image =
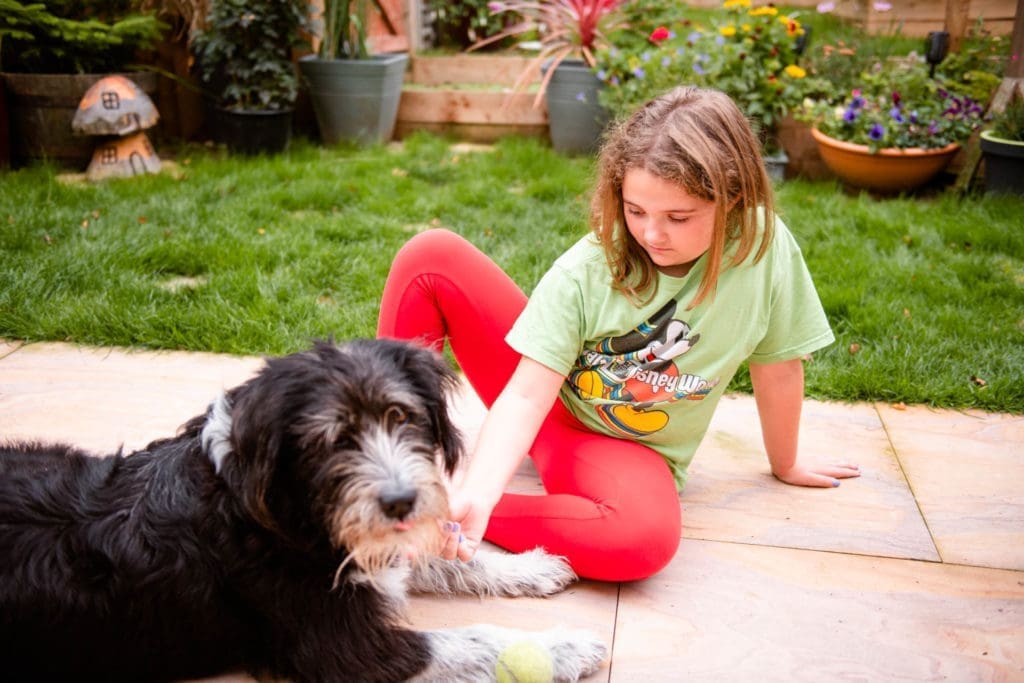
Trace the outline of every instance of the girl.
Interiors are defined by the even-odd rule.
[[[592,200],[592,231],[563,254],[539,282],[529,300],[500,268],[461,237],[442,229],[421,233],[398,252],[384,290],[377,334],[415,340],[441,351],[446,338],[465,375],[489,409],[467,471],[450,498],[451,534],[443,555],[468,560],[483,537],[516,553],[539,546],[566,558],[581,577],[612,581],[635,580],[653,575],[673,558],[682,535],[678,492],[685,484],[687,467],[707,428],[716,404],[741,362],[748,360],[768,458],[774,476],[787,484],[830,487],[859,474],[856,465],[808,466],[797,459],[797,438],[803,391],[803,356],[834,341],[797,244],[775,213],[771,187],[761,162],[760,147],[745,117],[729,97],[715,90],[681,87],[651,101],[609,132],[600,153],[598,178]],[[502,493],[525,455],[533,458],[547,494],[539,496]]]

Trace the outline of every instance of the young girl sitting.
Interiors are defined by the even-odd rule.
[[[729,97],[715,90],[680,87],[649,102],[611,130],[602,146],[592,204],[591,231],[557,259],[528,298],[495,263],[462,238],[449,231],[431,230],[412,238],[396,256],[382,296],[378,335],[415,340],[441,351],[446,338],[467,379],[489,409],[465,476],[450,497],[451,531],[444,556],[470,559],[482,538],[518,553],[539,546],[566,558],[581,577],[613,581],[642,579],[662,569],[674,556],[682,536],[678,492],[685,485],[687,469],[725,389],[741,362],[748,361],[768,459],[775,478],[792,485],[829,487],[860,473],[855,465],[809,466],[796,457],[803,388],[802,356],[831,343],[834,339],[795,239],[775,214],[772,190],[761,161],[760,146],[743,114]],[[547,495],[518,495],[503,492],[521,461],[531,455]]]

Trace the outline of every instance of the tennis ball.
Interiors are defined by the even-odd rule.
[[[504,649],[499,655],[496,666],[496,675],[498,683],[552,683],[554,676],[553,663],[546,649],[530,641],[517,641]]]

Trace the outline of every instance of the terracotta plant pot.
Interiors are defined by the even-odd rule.
[[[960,147],[957,143],[934,149],[911,148],[907,149],[882,149],[872,154],[867,146],[835,140],[812,127],[811,133],[818,145],[820,155],[830,170],[843,181],[852,186],[884,193],[894,193],[913,190],[923,185],[933,178],[947,166]]]

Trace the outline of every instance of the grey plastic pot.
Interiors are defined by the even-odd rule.
[[[597,150],[604,130],[610,118],[610,112],[599,103],[598,96],[603,84],[582,60],[565,60],[556,67],[548,86],[545,96],[548,109],[549,129],[552,146],[558,152],[569,154],[591,154]]]
[[[327,144],[349,141],[365,144],[389,141],[393,136],[405,72],[409,58],[407,54],[374,55],[366,59],[346,59],[324,60],[312,55],[299,59],[299,68],[309,89],[313,108],[323,142]]]

